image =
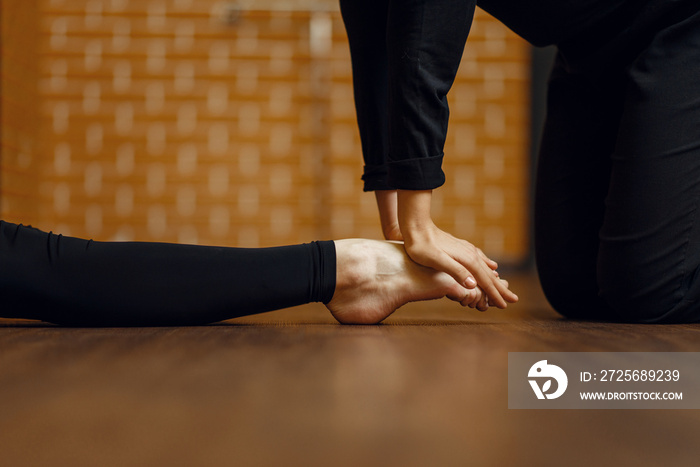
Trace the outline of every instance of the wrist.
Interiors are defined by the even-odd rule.
[[[410,241],[411,237],[418,235],[435,227],[431,215],[431,210],[432,190],[397,190],[398,219],[400,228],[404,235]]]
[[[397,206],[397,194],[396,190],[375,190],[375,196],[378,208],[382,232],[386,240],[402,240],[402,237],[398,221]]]

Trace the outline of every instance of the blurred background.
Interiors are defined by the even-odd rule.
[[[382,238],[373,194],[362,193],[362,160],[354,109],[349,51],[336,0],[2,0],[0,102],[0,218],[64,234],[103,240],[143,240],[253,247],[296,243],[319,239],[355,237]],[[450,99],[451,119],[445,159],[446,185],[435,192],[434,216],[439,226],[482,247],[490,256],[505,262],[520,263],[529,256],[531,160],[531,53],[528,45],[479,9]]]

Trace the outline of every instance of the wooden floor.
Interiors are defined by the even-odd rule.
[[[510,279],[522,302],[506,311],[477,312],[465,310],[447,301],[408,305],[379,326],[343,326],[335,324],[322,306],[307,306],[203,327],[112,329],[74,329],[0,319],[0,464],[10,466],[38,465],[299,466],[375,466],[696,465],[700,456],[700,410],[508,410],[507,405],[507,353],[515,351],[700,351],[700,327],[688,325],[660,326],[573,322],[560,319],[544,302],[535,280],[529,275]]]

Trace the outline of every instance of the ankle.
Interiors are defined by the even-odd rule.
[[[368,274],[369,265],[372,263],[372,259],[366,250],[366,241],[358,239],[335,240],[336,252],[336,290],[340,290],[357,287],[369,279]]]

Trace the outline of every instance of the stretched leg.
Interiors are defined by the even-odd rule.
[[[613,160],[610,187],[601,235],[598,270],[601,295],[622,319],[649,322],[690,322],[700,320],[700,209],[700,88],[697,83],[700,72],[700,12],[661,31],[630,67],[624,110]]]
[[[336,268],[334,242],[318,242],[309,244],[259,249],[247,249],[136,242],[97,242],[57,235],[0,221],[0,296],[3,316],[39,319],[60,324],[91,326],[122,325],[177,325],[200,324],[317,301],[329,302],[334,293]]]
[[[611,319],[611,310],[598,295],[596,264],[599,247],[599,231],[602,225],[610,174],[610,157],[614,148],[622,102],[622,88],[618,80],[609,79],[598,86],[587,76],[569,74],[566,70],[560,57],[556,63],[549,82],[547,116],[538,163],[535,204],[535,243],[537,267],[544,292],[551,304],[560,313],[570,318]]]
[[[134,242],[96,242],[52,234],[0,221],[0,316],[43,320],[63,325],[99,326],[196,325],[318,301],[325,303],[339,321],[347,323],[377,323],[409,301],[448,297],[468,304],[471,292],[458,285],[450,276],[417,265],[408,259],[402,245],[370,240],[345,240],[270,248],[249,249]]]

